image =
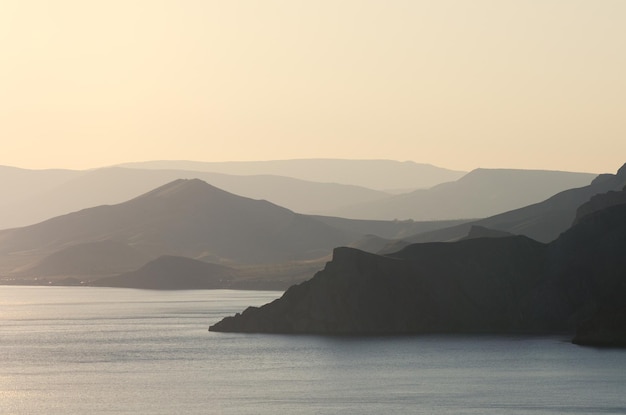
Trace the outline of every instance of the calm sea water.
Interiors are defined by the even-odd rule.
[[[261,305],[281,295],[277,292],[226,291],[181,291],[173,292],[77,287],[0,287],[0,414],[456,414],[626,414],[626,351],[576,347],[559,338],[432,336],[373,338],[228,334],[207,332],[208,325],[249,305]]]

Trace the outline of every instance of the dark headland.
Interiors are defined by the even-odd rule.
[[[542,243],[523,236],[504,236],[497,238],[473,238],[451,243],[424,243],[410,245],[393,254],[377,255],[349,248],[336,248],[332,260],[310,280],[290,288],[280,299],[259,308],[251,307],[210,327],[210,331],[239,332],[342,334],[492,333],[572,333],[577,344],[626,347],[626,190],[599,195],[580,207],[573,225],[552,242]]]

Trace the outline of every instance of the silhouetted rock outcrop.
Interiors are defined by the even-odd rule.
[[[410,246],[393,256],[380,256],[349,248],[336,248],[331,262],[311,280],[289,289],[282,298],[259,309],[249,308],[242,315],[225,319],[211,328],[216,331],[241,331],[287,333],[364,334],[389,334],[430,332],[515,331],[533,329],[545,329],[545,323],[531,307],[530,294],[545,272],[545,246],[523,236],[500,239],[474,239],[453,244],[437,243]]]
[[[394,254],[383,256],[370,254],[348,248],[335,248],[333,260],[312,279],[289,289],[282,298],[259,308],[249,308],[241,314],[226,318],[210,328],[215,331],[346,334],[380,334],[446,332],[539,333],[574,332],[577,326],[590,319],[601,310],[620,310],[626,301],[626,206],[621,204],[588,214],[551,244],[543,244],[522,236],[471,239],[453,243],[435,243],[413,244]],[[596,318],[596,327],[604,328],[612,313],[601,312]],[[618,338],[624,334],[624,327],[608,326]],[[580,338],[593,338],[583,324]]]

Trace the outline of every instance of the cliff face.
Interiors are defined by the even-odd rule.
[[[497,244],[495,239],[470,240],[454,244],[423,244],[418,251],[412,246],[394,256],[379,256],[348,248],[335,249],[333,260],[311,280],[290,288],[281,299],[260,308],[249,308],[241,315],[225,319],[210,329],[216,331],[271,332],[276,333],[386,334],[451,331],[458,332],[544,330],[544,320],[535,318],[531,300],[531,292],[545,272],[545,246],[524,237],[513,237]]]
[[[413,244],[394,254],[381,256],[346,248],[335,249],[333,260],[311,280],[290,288],[282,298],[260,308],[249,308],[242,313],[225,319],[210,328],[214,331],[289,333],[365,334],[385,334],[443,332],[481,332],[504,333],[527,332],[573,332],[576,326],[589,319],[600,309],[613,309],[626,301],[626,205],[617,205],[587,215],[552,244],[543,244],[522,236],[499,238],[480,238],[451,243]]]

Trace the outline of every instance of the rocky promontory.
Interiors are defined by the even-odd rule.
[[[310,280],[290,288],[280,299],[259,308],[249,308],[233,317],[228,317],[211,327],[212,331],[285,333],[352,334],[393,334],[442,332],[469,333],[573,333],[580,327],[580,337],[586,333],[584,323],[602,310],[609,310],[608,315],[600,314],[597,321],[611,321],[612,311],[626,301],[626,204],[618,204],[585,215],[569,230],[552,243],[544,244],[522,236],[470,239],[452,243],[435,243],[413,244],[394,254],[376,255],[349,248],[335,248],[333,260]],[[608,328],[621,335],[626,334],[626,328],[619,325]]]

